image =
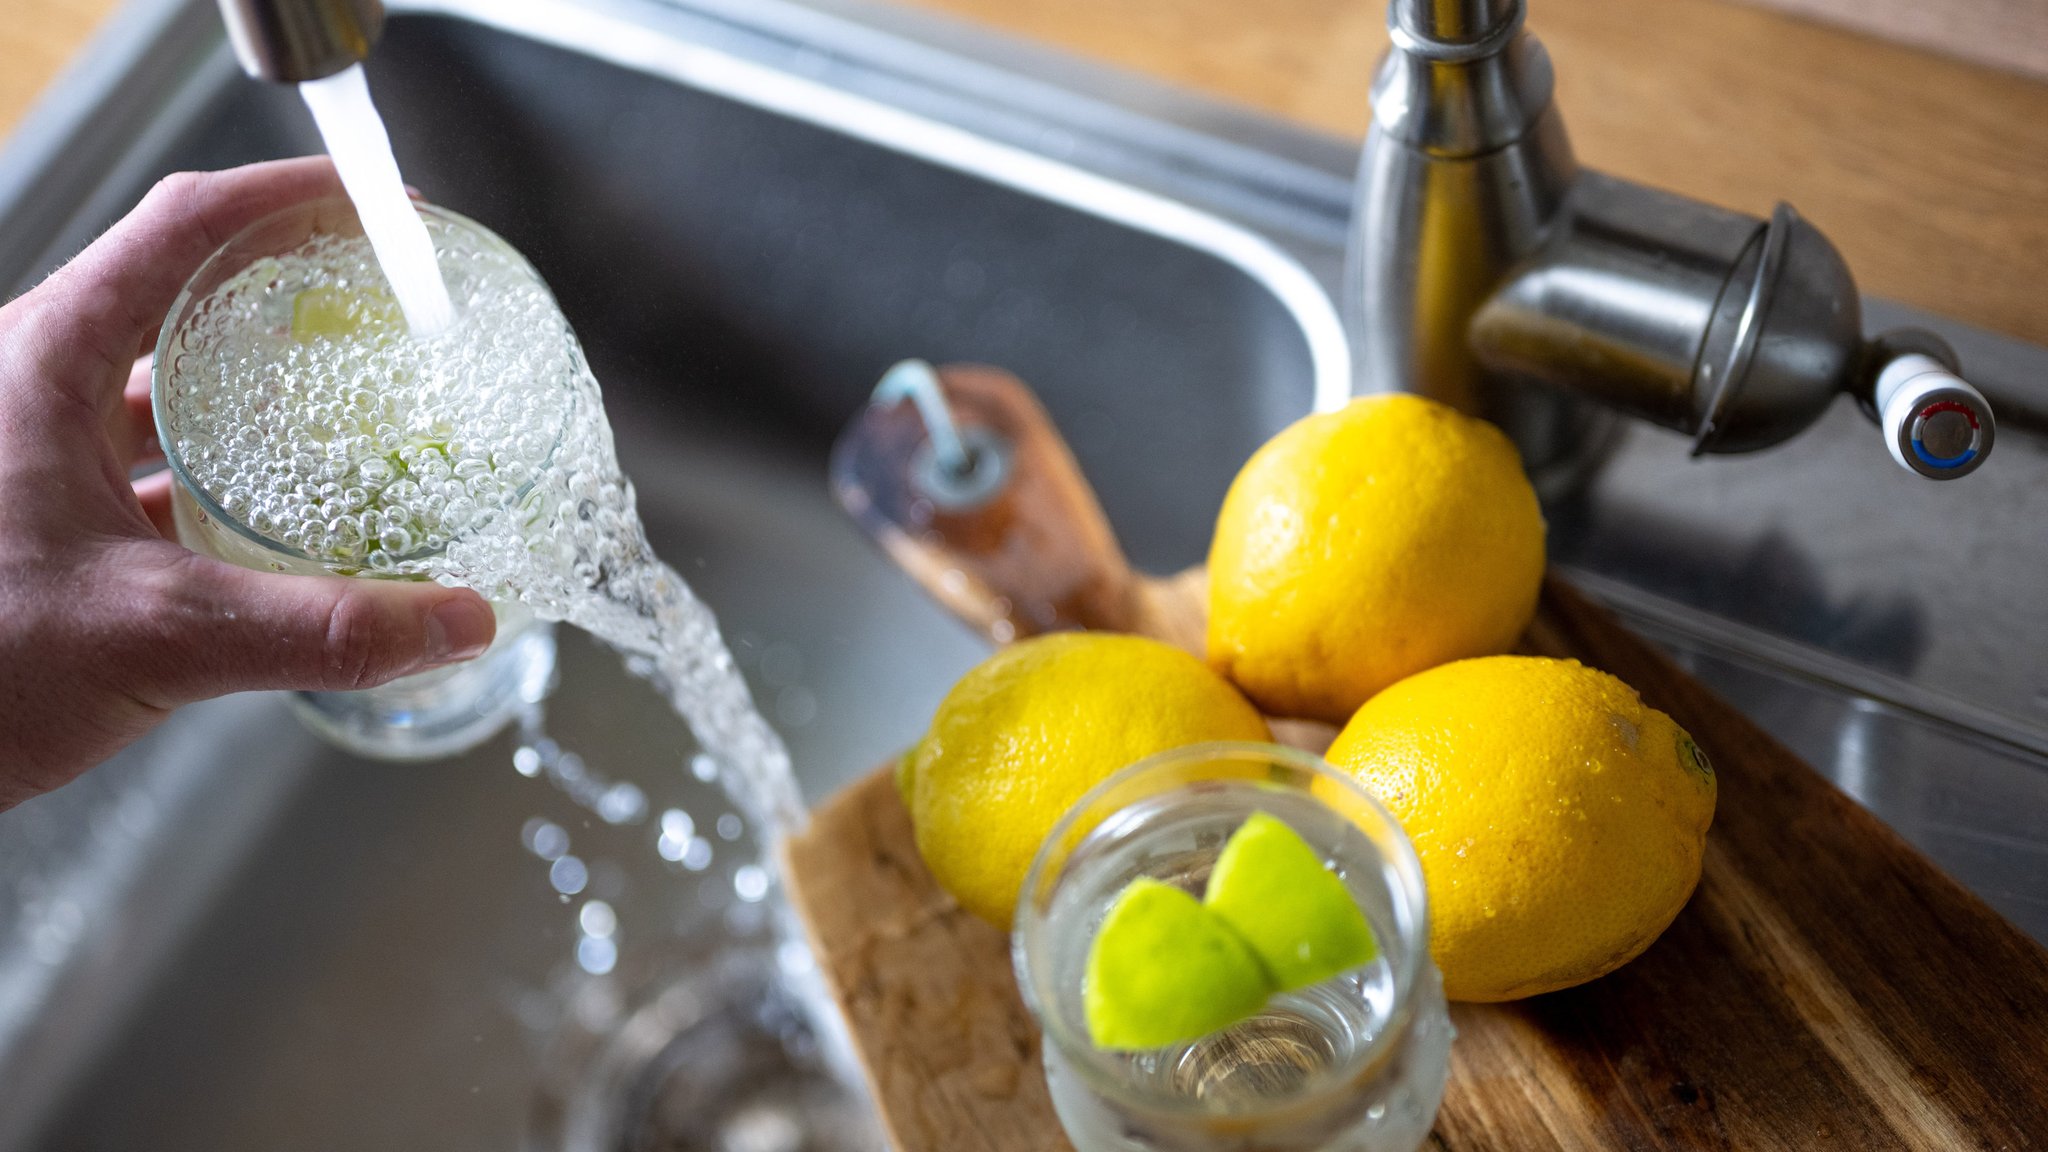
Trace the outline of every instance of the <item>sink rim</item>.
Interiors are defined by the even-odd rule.
[[[1176,198],[1099,174],[991,133],[971,131],[907,100],[891,102],[766,63],[762,57],[785,53],[823,73],[834,61],[819,58],[807,46],[730,24],[701,26],[693,38],[647,23],[665,24],[671,14],[692,11],[682,3],[658,4],[652,12],[643,0],[392,0],[392,14],[425,14],[460,19],[553,45],[903,154],[1209,254],[1241,271],[1275,297],[1301,328],[1311,356],[1316,410],[1339,408],[1352,394],[1350,345],[1330,294],[1299,260],[1258,232]],[[908,52],[901,41],[876,40],[871,48]],[[858,63],[864,69],[889,67],[872,56]]]
[[[1330,185],[1318,187],[1311,164],[1273,163],[1273,155],[1084,98],[1059,99],[1057,91],[1038,83],[1028,95],[1064,108],[1030,108],[1009,99],[997,110],[987,88],[1015,81],[1015,74],[971,70],[938,84],[940,50],[781,0],[751,0],[745,16],[724,0],[390,0],[391,15],[453,18],[557,47],[853,138],[1208,254],[1242,272],[1274,297],[1301,329],[1310,354],[1317,411],[1341,406],[1351,395],[1351,350],[1331,295],[1329,269],[1310,270],[1301,255],[1327,249],[1329,234],[1311,223],[1329,212]],[[43,96],[0,151],[0,218],[14,225],[0,235],[0,283],[23,287],[70,255],[32,237],[69,235],[76,221],[110,215],[106,188],[133,182],[101,157],[136,154],[140,142],[213,96],[236,66],[208,0],[133,0]],[[1112,174],[1065,160],[1054,152],[1100,157],[1127,150],[1133,133],[1145,133],[1153,167],[1175,177],[1174,195],[1131,173]],[[1289,186],[1304,206],[1277,238],[1203,202],[1246,205]],[[1266,143],[1313,154],[1311,137],[1275,126]],[[1177,111],[1196,120],[1216,115],[1191,103]],[[852,40],[821,49],[815,36]],[[1310,231],[1290,245],[1287,230]]]

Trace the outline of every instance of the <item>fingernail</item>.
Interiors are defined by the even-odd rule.
[[[430,664],[437,665],[475,658],[488,647],[495,635],[495,616],[488,603],[477,597],[463,596],[445,601],[432,609],[427,619],[427,657]]]

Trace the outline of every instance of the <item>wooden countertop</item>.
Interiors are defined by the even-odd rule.
[[[1864,290],[2048,344],[2048,84],[1769,11],[1712,0],[1531,0],[1531,23],[1556,59],[1560,100],[1579,155],[1589,165],[1761,215],[1780,198],[1793,202],[1842,247]],[[1349,136],[1363,134],[1371,66],[1385,43],[1380,3],[1361,0],[903,0],[973,20]],[[12,18],[0,24],[0,131],[9,127],[112,6],[112,0],[8,0]]]
[[[114,5],[113,0],[7,0],[6,19],[0,19],[0,135],[10,132],[36,97],[84,42]]]

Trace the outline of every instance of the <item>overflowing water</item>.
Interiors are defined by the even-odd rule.
[[[583,628],[623,653],[632,671],[656,684],[718,763],[732,799],[770,841],[804,818],[787,751],[757,710],[712,615],[677,573],[654,554],[635,508],[633,487],[619,467],[597,383],[565,318],[537,275],[513,249],[457,217],[436,215],[422,231],[438,251],[457,322],[433,339],[410,335],[390,304],[371,244],[361,237],[315,236],[290,253],[254,264],[201,301],[180,333],[168,379],[167,430],[189,479],[234,519],[330,572],[433,577]]]
[[[820,1046],[822,979],[776,899],[771,846],[805,819],[786,748],[759,713],[710,612],[651,548],[615,452],[598,385],[568,324],[538,274],[504,242],[459,217],[411,204],[360,68],[301,87],[363,226],[364,236],[314,236],[290,252],[259,260],[197,302],[175,333],[159,411],[171,457],[215,507],[209,513],[181,486],[180,539],[234,563],[296,571],[435,579],[474,588],[493,601],[502,622],[533,614],[578,625],[619,651],[631,671],[656,685],[703,746],[687,763],[696,780],[721,784],[734,810],[661,808],[632,780],[611,775],[547,737],[540,685],[524,686],[514,769],[547,781],[584,812],[562,824],[536,815],[519,832],[555,897],[574,909],[573,962],[559,970],[538,1013],[520,1012],[552,1055],[540,1113],[572,1122],[617,1079],[606,1037],[615,1029],[645,1045],[648,1027],[676,1028],[675,1052],[705,1055],[676,1065],[654,1052],[619,1107],[645,1109],[634,1143],[849,1149],[884,1147],[864,1103],[846,1092],[844,1040]],[[727,877],[721,921],[732,936],[718,957],[622,1019],[616,988],[673,973],[661,941],[679,929],[673,909],[633,908],[616,860],[620,831],[654,824],[653,852],[674,871]],[[774,919],[779,946],[751,943]],[[252,542],[235,525],[292,554]]]
[[[427,337],[443,332],[454,322],[455,312],[427,234],[407,195],[383,121],[375,109],[363,70],[359,64],[327,78],[300,84],[301,92],[413,334]]]

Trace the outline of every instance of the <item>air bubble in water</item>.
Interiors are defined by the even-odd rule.
[[[384,282],[367,241],[320,235],[227,281],[194,308],[173,366],[165,438],[195,485],[260,534],[292,543],[327,569],[421,578],[475,588],[491,600],[523,602],[540,618],[574,623],[618,650],[632,669],[660,687],[704,749],[689,762],[697,779],[719,784],[768,841],[803,820],[786,747],[760,715],[709,610],[651,549],[615,452],[598,385],[552,295],[516,252],[457,222],[437,218],[428,224],[460,316],[454,328],[429,340],[415,339],[378,310]],[[604,782],[550,745],[534,741],[514,753],[518,770],[592,784],[586,803],[608,822],[644,820],[648,798],[637,788]],[[562,827],[531,820],[521,834],[528,850],[551,863],[550,882],[566,897],[591,881]],[[350,331],[293,332],[300,294],[317,289],[349,295]],[[663,857],[697,872],[710,866],[714,848],[691,823],[664,828],[656,846]],[[718,835],[736,840],[745,826],[737,815],[718,822]],[[780,653],[776,675],[793,679],[801,665]]]

